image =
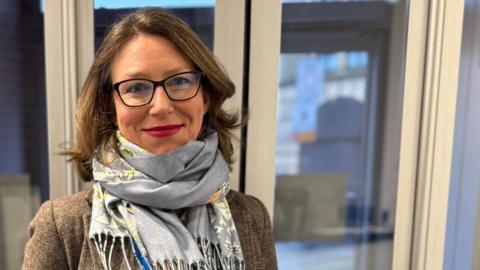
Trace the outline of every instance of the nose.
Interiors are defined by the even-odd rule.
[[[164,115],[169,113],[173,111],[173,108],[171,102],[162,86],[157,86],[157,87],[154,92],[150,106],[149,113],[151,114]]]

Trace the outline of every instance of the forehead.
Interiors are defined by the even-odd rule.
[[[127,41],[114,56],[111,66],[111,77],[113,82],[133,78],[137,78],[141,77],[155,80],[159,80],[165,77],[173,74],[179,72],[192,70],[192,64],[187,59],[171,41],[159,35],[145,34],[140,34]]]

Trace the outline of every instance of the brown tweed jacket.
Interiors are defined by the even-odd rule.
[[[102,269],[101,263],[94,244],[88,237],[91,215],[92,189],[73,195],[45,202],[35,216],[29,227],[30,240],[26,244],[23,269],[86,269]],[[231,190],[227,197],[238,233],[246,265],[246,270],[277,269],[275,253],[269,216],[263,204],[256,198]],[[112,257],[112,269],[128,269],[121,250],[120,245],[115,245]],[[126,245],[130,266],[134,269],[142,269],[136,261],[129,245]]]

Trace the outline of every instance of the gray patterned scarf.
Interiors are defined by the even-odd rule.
[[[191,141],[174,151],[160,155],[152,154],[128,141],[117,131],[118,151],[111,149],[103,154],[103,158],[93,158],[94,190],[89,238],[93,240],[101,259],[104,269],[111,269],[111,258],[114,245],[121,244],[125,260],[130,269],[125,251],[125,240],[129,241],[140,265],[145,269],[167,269],[171,270],[182,269],[244,269],[244,262],[239,240],[226,198],[229,176],[228,166],[217,148],[218,142],[217,134],[213,132],[202,141]],[[186,208],[182,219],[177,216],[175,209]]]

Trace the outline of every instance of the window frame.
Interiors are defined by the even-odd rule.
[[[50,198],[55,198],[78,192],[80,188],[80,180],[72,163],[67,162],[68,157],[59,153],[65,150],[65,146],[75,141],[74,116],[78,94],[90,66],[93,61],[93,0],[78,1],[72,0],[45,0],[45,13],[44,17],[45,41],[46,83],[48,138],[48,145],[50,188]]]

